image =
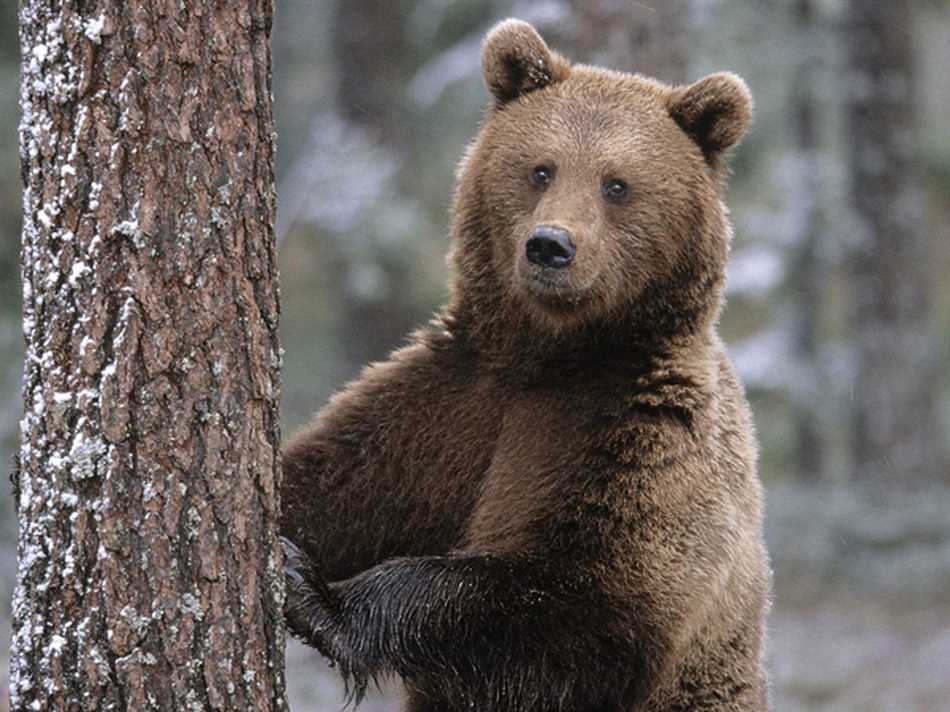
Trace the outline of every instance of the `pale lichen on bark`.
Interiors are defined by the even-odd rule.
[[[269,34],[272,11],[270,0],[210,4],[105,0],[84,4],[29,0],[21,5],[22,87],[21,153],[25,186],[23,242],[24,328],[27,344],[17,490],[19,533],[11,687],[13,709],[284,709],[280,561],[274,550],[277,520],[279,358],[276,256],[272,230],[274,213]]]

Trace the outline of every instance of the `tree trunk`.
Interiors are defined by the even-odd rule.
[[[788,290],[792,304],[792,338],[795,377],[793,381],[791,396],[796,432],[795,454],[797,477],[800,481],[813,482],[822,479],[825,467],[824,423],[821,410],[815,406],[824,390],[819,363],[819,321],[822,304],[822,287],[825,283],[823,263],[819,256],[819,223],[820,177],[818,129],[819,123],[819,102],[816,95],[817,71],[819,67],[818,26],[813,0],[796,0],[792,7],[798,58],[792,80],[790,114],[793,133],[795,170],[797,184],[794,192],[797,229],[791,244]]]
[[[576,47],[586,61],[626,71],[636,72],[671,83],[682,83],[688,81],[689,43],[689,8],[687,0],[655,0],[651,2],[614,2],[610,0],[572,0],[578,28]]]
[[[334,52],[339,75],[338,96],[340,112],[348,123],[363,130],[382,152],[387,152],[399,163],[411,135],[402,99],[407,78],[401,65],[408,53],[404,27],[406,10],[398,0],[381,3],[376,0],[346,0],[337,4],[334,20]],[[355,373],[369,362],[381,359],[403,342],[406,334],[417,323],[414,305],[412,251],[392,242],[392,235],[378,234],[387,228],[373,228],[367,223],[364,227],[371,237],[372,247],[359,256],[345,248],[340,255],[340,274],[345,281],[342,288],[340,344],[345,355],[348,372]]]
[[[847,135],[850,152],[850,191],[856,229],[850,246],[849,265],[853,288],[852,322],[855,338],[856,378],[854,386],[853,464],[858,477],[880,477],[902,482],[927,477],[948,477],[941,458],[938,404],[938,374],[928,278],[928,240],[923,221],[922,202],[916,169],[914,114],[915,107],[912,35],[912,3],[908,0],[888,2],[849,2],[846,11],[844,44],[848,53]]]
[[[269,34],[272,12],[271,0],[194,3],[103,0],[85,4],[24,0],[21,11],[22,79],[21,155],[25,187],[22,261],[26,354],[19,471],[15,478],[19,532],[11,679],[12,707],[17,710],[284,710],[282,579],[277,542],[279,464],[279,369],[277,273],[274,242],[273,143]]]
[[[336,3],[334,22],[334,52],[338,74],[338,95],[341,113],[347,121],[360,125],[368,131],[372,138],[393,147],[405,144],[409,130],[405,113],[402,109],[402,99],[407,80],[402,65],[407,58],[406,35],[403,25],[407,11],[400,0],[390,0],[381,4],[378,0],[350,0]]]

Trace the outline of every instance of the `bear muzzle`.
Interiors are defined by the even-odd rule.
[[[541,224],[531,229],[526,245],[526,256],[529,262],[544,268],[563,269],[569,266],[573,261],[576,254],[576,248],[568,231],[564,229],[550,225]]]

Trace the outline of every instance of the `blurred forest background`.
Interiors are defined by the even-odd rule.
[[[278,185],[285,363],[283,428],[287,436],[365,362],[382,357],[445,299],[447,220],[455,166],[487,103],[479,72],[478,48],[483,33],[498,20],[512,15],[534,22],[550,44],[570,57],[683,83],[724,68],[743,75],[757,99],[756,125],[736,156],[728,195],[737,234],[722,329],[753,402],[762,448],[761,469],[768,491],[767,532],[776,576],[769,651],[776,710],[950,710],[950,210],[950,0],[764,0],[544,1],[488,0],[280,0],[273,34],[276,111],[279,135]],[[22,348],[18,262],[21,189],[17,157],[18,86],[17,17],[11,2],[0,16],[0,453],[7,463],[18,434]],[[315,654],[294,644],[288,657],[292,707],[299,712],[340,709],[342,698],[335,676]],[[8,495],[0,516],[0,592],[8,603],[13,585],[15,525]],[[369,699],[363,709],[395,710],[394,694]],[[9,603],[4,604],[2,635],[9,640]]]

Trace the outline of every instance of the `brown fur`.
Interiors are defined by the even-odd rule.
[[[482,66],[494,103],[462,164],[455,200],[452,300],[431,327],[345,388],[284,451],[283,531],[313,559],[307,574],[290,577],[290,627],[332,656],[355,678],[394,670],[406,679],[410,710],[482,709],[505,710],[765,710],[766,679],[760,658],[770,575],[761,533],[761,496],[749,409],[715,330],[731,233],[720,195],[725,154],[747,131],[751,107],[748,91],[738,77],[719,73],[687,87],[670,87],[644,77],[567,63],[525,23],[505,21],[485,39]],[[525,260],[528,231],[540,223],[568,229],[578,250],[574,264],[552,277]],[[626,180],[630,194],[619,205],[605,201],[600,185],[614,177]],[[339,605],[321,606],[312,590],[325,576]],[[543,191],[530,178],[538,165],[553,167],[554,179]]]

